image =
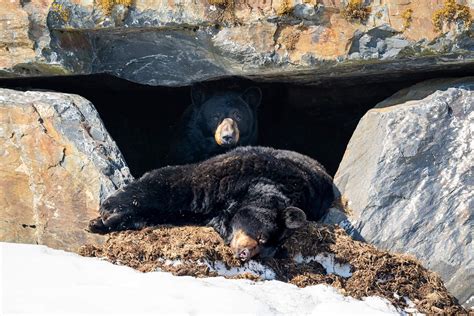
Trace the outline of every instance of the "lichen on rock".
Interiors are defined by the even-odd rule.
[[[449,26],[453,23],[459,24],[462,28],[469,29],[472,24],[472,16],[470,10],[468,6],[456,3],[456,0],[444,0],[444,6],[440,9],[435,11],[433,15],[433,23],[436,31],[442,31],[444,25]]]

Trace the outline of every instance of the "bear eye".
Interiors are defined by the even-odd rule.
[[[267,238],[264,238],[266,237],[260,235],[257,239],[258,243],[261,244],[265,244],[267,242]]]
[[[219,116],[216,115],[212,117],[212,119],[214,122],[218,122],[219,120]]]
[[[234,112],[233,117],[234,115],[235,120],[240,121],[241,120],[241,116],[239,112]]]

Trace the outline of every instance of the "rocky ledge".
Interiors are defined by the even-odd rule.
[[[377,1],[349,0],[345,1],[287,0],[259,1],[201,0],[197,1],[125,0],[34,0],[9,2],[0,15],[0,76],[7,77],[46,75],[107,73],[136,82],[152,85],[180,86],[200,81],[232,76],[244,76],[259,80],[316,83],[329,77],[401,76],[422,71],[474,68],[474,49],[472,18],[474,3],[465,0]]]

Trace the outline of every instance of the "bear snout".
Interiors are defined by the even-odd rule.
[[[243,261],[245,261],[249,259],[250,255],[250,250],[246,248],[243,249],[237,254],[236,255],[237,258]]]
[[[231,146],[235,146],[239,140],[240,134],[237,123],[233,119],[229,118],[225,118],[218,126],[215,132],[214,136],[216,143],[220,146],[228,147]]]
[[[248,235],[242,230],[239,230],[234,233],[230,243],[230,246],[235,258],[237,258],[243,261],[247,261],[259,253],[259,245],[257,241]]]

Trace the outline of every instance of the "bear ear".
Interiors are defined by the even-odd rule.
[[[201,84],[196,84],[192,86],[191,91],[191,96],[192,102],[194,106],[199,106],[203,104],[207,99],[208,95],[207,89]]]
[[[285,222],[286,227],[290,229],[296,229],[306,225],[307,222],[306,215],[303,210],[300,209],[296,207],[287,207],[283,212],[283,214]]]
[[[262,97],[262,94],[261,90],[257,87],[250,87],[243,92],[242,96],[241,96],[243,100],[253,108],[255,109],[260,105]]]

